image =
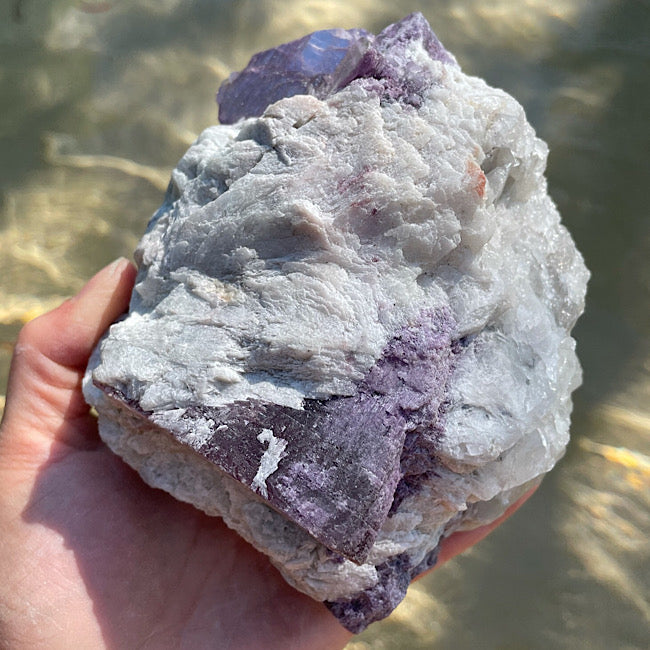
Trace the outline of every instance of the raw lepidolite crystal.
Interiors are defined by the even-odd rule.
[[[245,71],[233,75],[219,90],[221,125],[207,128],[175,168],[165,202],[151,220],[136,253],[139,273],[128,316],[110,328],[90,363],[85,387],[87,398],[98,410],[101,437],[150,483],[224,520],[271,559],[291,584],[326,605],[353,632],[390,613],[404,595],[410,579],[433,564],[441,537],[494,519],[560,458],[567,442],[572,390],[579,384],[580,372],[569,331],[583,308],[587,271],[548,194],[543,174],[547,150],[526,121],[522,108],[508,95],[464,74],[420,14],[413,14],[375,37],[362,30],[320,32],[255,56]]]

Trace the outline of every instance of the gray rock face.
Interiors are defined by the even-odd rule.
[[[570,330],[583,308],[588,273],[545,188],[545,149],[514,99],[464,74],[417,13],[373,36],[361,30],[321,32],[262,54],[219,90],[222,120],[235,123],[207,128],[175,168],[166,199],[151,221],[135,255],[140,268],[128,316],[111,327],[92,358],[85,381],[86,398],[99,412],[100,434],[147,482],[222,518],[275,563],[290,584],[326,604],[353,632],[390,613],[404,595],[410,579],[433,564],[442,536],[490,522],[556,463],[568,442],[570,395],[581,379]]]

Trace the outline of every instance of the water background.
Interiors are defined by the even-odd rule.
[[[243,67],[253,52],[325,27],[363,27],[376,32],[415,9],[423,12],[446,47],[455,53],[464,70],[508,91],[521,101],[537,131],[550,145],[549,188],[592,273],[587,312],[574,331],[585,374],[584,386],[576,393],[571,442],[567,455],[527,506],[478,547],[414,585],[402,606],[349,644],[348,650],[439,649],[644,649],[650,646],[650,224],[647,205],[650,186],[650,2],[646,0],[438,0],[434,2],[391,0],[132,0],[0,0],[0,395],[4,396],[10,356],[20,325],[76,292],[96,270],[120,255],[130,256],[148,218],[160,203],[171,169],[199,131],[218,120],[214,92],[229,71]]]

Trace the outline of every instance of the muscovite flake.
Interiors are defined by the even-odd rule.
[[[110,328],[91,360],[85,382],[86,397],[98,410],[101,437],[151,484],[224,520],[269,557],[292,585],[325,604],[353,632],[390,613],[403,597],[410,579],[433,564],[442,536],[491,521],[556,463],[567,443],[572,391],[581,378],[570,330],[583,308],[587,271],[547,192],[544,175],[546,151],[513,98],[463,73],[420,14],[414,14],[374,36],[362,30],[322,31],[254,56],[246,70],[232,75],[219,91],[221,125],[207,128],[175,168],[165,202],[152,219],[136,252],[139,272],[128,316]]]

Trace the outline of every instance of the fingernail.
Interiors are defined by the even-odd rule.
[[[129,264],[129,260],[125,257],[122,256],[117,259],[108,266],[107,270],[109,275],[112,276],[118,274],[118,272],[122,271],[125,266]]]

